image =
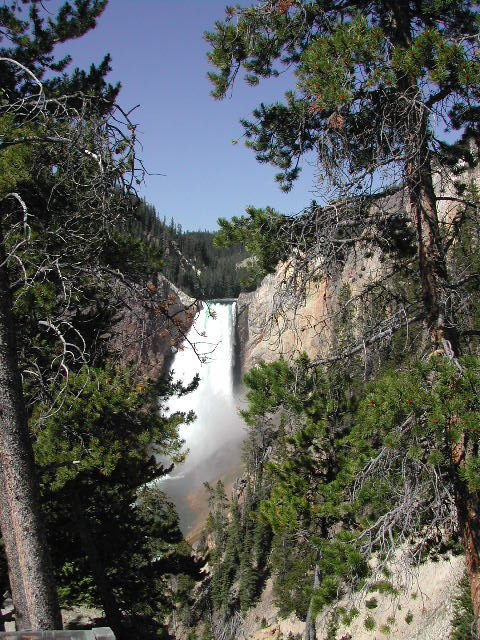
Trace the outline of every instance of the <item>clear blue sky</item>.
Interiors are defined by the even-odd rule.
[[[268,103],[283,97],[284,90],[293,86],[294,78],[286,74],[252,89],[239,80],[230,99],[215,102],[210,96],[210,86],[206,76],[209,66],[206,59],[207,45],[202,38],[204,31],[213,28],[215,20],[223,19],[226,0],[109,0],[107,8],[99,20],[97,28],[79,40],[67,42],[60,51],[72,53],[74,65],[85,68],[92,62],[99,62],[107,51],[112,57],[111,82],[122,81],[120,103],[127,108],[140,104],[135,116],[143,148],[141,154],[148,171],[162,173],[166,176],[147,176],[143,194],[156,208],[160,216],[172,217],[186,229],[215,229],[217,218],[242,214],[249,204],[260,207],[270,205],[285,213],[297,213],[313,199],[314,169],[307,164],[301,178],[290,194],[283,194],[273,179],[275,171],[272,167],[258,164],[252,151],[245,148],[242,140],[234,146],[231,139],[240,138],[243,131],[238,119],[249,115],[261,101]],[[60,0],[51,0],[43,4],[52,9],[60,4]]]

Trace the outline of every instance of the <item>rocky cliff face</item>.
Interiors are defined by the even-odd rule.
[[[312,281],[299,305],[293,295],[289,300],[289,292],[284,285],[287,270],[291,267],[291,263],[279,265],[275,273],[267,276],[256,291],[239,295],[237,306],[237,330],[239,355],[242,373],[246,372],[261,361],[272,362],[281,356],[290,361],[304,352],[312,359],[328,357],[336,338],[334,328],[335,318],[340,309],[339,299],[344,285],[348,285],[352,298],[361,294],[368,283],[378,279],[384,268],[385,259],[380,250],[368,251],[350,252],[344,264],[334,276],[320,278],[316,283]]]
[[[179,290],[160,273],[151,279],[144,291],[124,291],[122,296],[125,301],[125,307],[121,319],[116,327],[112,343],[119,354],[119,361],[122,366],[134,366],[140,377],[156,380],[167,371],[173,356],[193,322],[196,311],[195,301]]]
[[[256,291],[239,295],[237,307],[237,332],[238,348],[242,375],[262,360],[268,363],[281,356],[290,361],[304,352],[312,359],[327,359],[336,345],[335,320],[341,311],[340,294],[348,287],[353,302],[350,306],[354,316],[354,323],[359,330],[361,315],[359,309],[364,293],[370,284],[379,283],[390,270],[389,256],[377,245],[361,239],[350,251],[343,264],[339,265],[335,273],[325,276],[320,271],[312,277],[300,300],[288,290],[289,272],[296,268],[294,259],[279,265],[274,273],[266,277]],[[435,184],[438,200],[439,217],[447,232],[451,232],[454,227],[451,223],[458,214],[458,204],[456,188],[451,176],[435,175]],[[372,208],[372,212],[379,210],[409,220],[406,193],[398,192],[380,199]],[[467,186],[480,180],[480,170],[464,170],[460,180]],[[316,271],[314,264],[308,267],[312,274]]]

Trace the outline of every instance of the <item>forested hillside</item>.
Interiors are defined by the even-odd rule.
[[[173,219],[167,224],[166,218],[160,219],[154,207],[142,200],[136,210],[136,220],[129,223],[129,232],[136,237],[140,237],[157,250],[162,262],[161,272],[179,288],[193,298],[208,299],[237,297],[242,287],[242,281],[246,276],[248,270],[240,265],[248,255],[242,243],[236,243],[227,248],[218,247],[213,243],[217,232],[201,231],[184,231]]]

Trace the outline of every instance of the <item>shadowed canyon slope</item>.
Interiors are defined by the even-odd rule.
[[[175,354],[179,343],[181,343],[193,323],[195,312],[194,300],[181,291],[161,274],[156,274],[147,285],[148,299],[134,291],[126,291],[124,297],[126,301],[125,308],[122,312],[122,318],[116,328],[113,338],[114,347],[119,351],[122,365],[134,365],[141,377],[157,380],[168,371],[172,358]]]

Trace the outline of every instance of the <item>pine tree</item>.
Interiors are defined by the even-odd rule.
[[[402,208],[408,210],[423,305],[418,317],[422,318],[430,335],[431,352],[441,352],[461,369],[458,358],[461,350],[457,312],[451,294],[458,285],[447,262],[449,246],[448,228],[443,228],[434,183],[434,172],[440,172],[444,178],[454,163],[475,161],[470,140],[478,140],[478,93],[480,73],[477,44],[479,23],[475,3],[465,0],[430,1],[398,3],[387,0],[372,5],[361,1],[340,2],[280,1],[271,0],[243,9],[228,9],[226,23],[217,23],[215,31],[205,36],[212,46],[209,58],[218,71],[210,73],[214,97],[223,98],[243,65],[246,81],[255,85],[264,77],[277,76],[282,65],[294,65],[298,74],[297,92],[287,92],[284,104],[261,105],[254,113],[254,121],[243,121],[248,145],[254,149],[260,162],[268,162],[281,169],[277,179],[287,191],[299,174],[299,162],[306,151],[318,151],[318,166],[324,188],[325,207],[313,202],[300,218],[285,218],[261,212],[223,224],[223,238],[244,237],[253,244],[260,263],[269,255],[269,249],[255,243],[259,228],[277,230],[266,268],[272,270],[283,255],[301,255],[301,261],[290,269],[285,288],[304,296],[313,279],[332,273],[343,262],[347,248],[358,246],[358,238],[389,246],[395,262],[404,258],[403,249],[395,241],[394,230]],[[471,436],[465,429],[451,445],[451,463],[455,471],[456,504],[469,571],[476,620],[480,617],[480,550],[477,518],[479,495],[464,483],[465,465],[475,464]],[[458,224],[468,205],[464,186],[450,201],[460,200],[463,206],[453,209],[448,224]],[[458,132],[458,143],[448,144],[435,119]],[[388,200],[374,199],[380,193],[397,193],[398,205],[393,212]],[[362,337],[364,346],[379,338],[367,333]],[[474,277],[472,255],[469,262],[469,277]],[[391,332],[403,326],[392,323]]]
[[[246,611],[253,603],[256,595],[258,579],[253,564],[253,545],[254,531],[251,525],[244,537],[240,558],[239,569],[239,601],[241,610]]]
[[[117,151],[123,169],[107,164],[98,172],[98,159],[118,142],[109,137],[107,120],[119,89],[106,84],[104,77],[109,70],[108,55],[98,67],[92,65],[88,74],[76,69],[70,76],[64,73],[71,57],[56,62],[53,52],[56,44],[81,35],[92,28],[107,3],[83,0],[62,4],[56,16],[47,19],[40,1],[6,3],[0,11],[1,41],[0,82],[2,86],[0,109],[1,144],[0,162],[8,167],[0,188],[2,207],[0,242],[0,297],[2,301],[0,319],[0,392],[3,407],[0,446],[2,496],[1,525],[9,568],[9,575],[19,628],[51,629],[61,627],[61,621],[38,501],[38,491],[28,430],[25,391],[21,383],[19,364],[24,354],[16,344],[17,320],[14,316],[12,294],[18,308],[38,298],[51,299],[48,317],[37,319],[44,331],[64,341],[64,354],[80,353],[74,329],[65,336],[53,316],[55,282],[67,294],[71,271],[58,244],[60,238],[68,238],[70,255],[80,264],[89,262],[85,255],[98,256],[100,234],[92,233],[89,215],[101,216],[100,199],[106,206],[119,195],[120,177],[126,168],[123,153],[129,154],[127,137]],[[42,372],[43,358],[59,363],[58,354],[47,348],[33,367]],[[42,281],[50,272],[49,261],[58,265],[57,274],[43,287],[36,279],[43,267]],[[91,141],[102,139],[102,149],[97,149]],[[90,228],[81,245],[78,238]],[[58,392],[54,383],[47,393]],[[44,254],[36,252],[37,242]],[[28,8],[27,18],[20,12]],[[77,144],[71,145],[73,135]]]

